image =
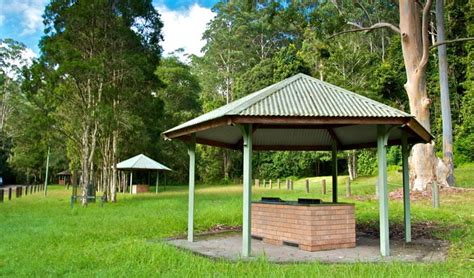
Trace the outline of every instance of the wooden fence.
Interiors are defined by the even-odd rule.
[[[0,203],[5,202],[6,200],[10,201],[14,198],[19,198],[23,196],[31,195],[36,193],[44,191],[44,186],[43,184],[40,184],[36,185],[16,185],[10,186],[0,187]]]
[[[282,183],[283,179],[276,179],[276,185],[272,179],[265,179],[261,180],[259,179],[255,179],[253,185],[255,187],[274,189],[282,189]],[[322,179],[321,181],[317,182],[312,182],[308,179],[306,179],[304,188],[306,193],[310,193],[311,191],[316,190],[320,186],[322,195],[327,195],[326,179]],[[285,181],[283,189],[290,190],[294,190],[294,181],[291,179],[285,179]],[[346,197],[352,197],[351,190],[351,182],[348,178],[346,181]]]

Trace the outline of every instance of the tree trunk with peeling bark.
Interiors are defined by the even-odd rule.
[[[425,3],[422,12],[417,1],[409,0],[400,0],[400,29],[402,40],[402,49],[407,78],[405,86],[409,99],[410,111],[423,126],[426,130],[431,131],[430,120],[430,112],[429,110],[431,103],[427,93],[426,82],[426,68],[429,56],[429,35],[428,31],[429,13],[433,1],[429,0]],[[433,182],[437,182],[442,186],[447,186],[446,177],[446,170],[444,164],[435,154],[435,147],[433,142],[426,144],[417,144],[413,147],[410,159],[410,174],[412,190],[422,191],[427,189]]]

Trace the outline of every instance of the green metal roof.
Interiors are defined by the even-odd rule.
[[[301,73],[246,96],[171,129],[164,134],[225,116],[241,115],[239,116],[290,116],[313,117],[412,117],[411,115],[399,110],[339,87]]]
[[[236,126],[243,124],[253,124],[253,150],[330,150],[332,145],[336,141],[341,149],[351,149],[375,146],[377,141],[377,125],[381,124],[399,128],[391,129],[388,144],[400,144],[402,129],[409,131],[408,139],[412,143],[432,141],[432,136],[412,115],[336,86],[303,74],[298,74],[289,78],[244,97],[175,127],[163,133],[166,138],[178,138],[182,140],[189,140],[191,133],[195,135],[197,143],[233,149],[242,149],[242,137],[241,130]]]

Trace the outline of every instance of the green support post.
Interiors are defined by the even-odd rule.
[[[196,141],[195,134],[191,134],[191,140],[188,144],[187,149],[188,147],[189,163],[189,184],[188,207],[188,241],[193,243],[194,239],[193,229],[194,219],[194,202],[195,180],[195,149]]]
[[[48,182],[49,166],[50,150],[50,146],[48,146],[47,158],[46,165],[46,171],[45,176],[44,189],[45,187],[44,195],[47,196]]]
[[[377,141],[378,163],[378,175],[379,197],[379,218],[380,232],[380,250],[382,256],[390,256],[389,237],[388,204],[387,170],[386,145],[388,136],[387,131],[385,125],[377,125]]]
[[[252,169],[252,133],[252,125],[250,124],[248,125],[240,126],[242,132],[243,140],[243,214],[242,243],[242,257],[249,257],[251,254],[251,203]]]
[[[156,184],[156,194],[158,194],[159,190],[158,191],[159,183],[159,171],[157,171]]]
[[[401,141],[402,145],[402,154],[403,176],[403,194],[404,216],[404,226],[405,242],[411,242],[411,228],[410,205],[410,195],[409,176],[408,163],[409,149],[408,144],[407,135],[406,131],[402,131]]]
[[[338,177],[337,160],[337,146],[335,142],[332,145],[332,201],[333,203],[337,203],[338,201],[338,194],[337,190],[338,184],[337,175]]]

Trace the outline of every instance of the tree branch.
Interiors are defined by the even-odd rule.
[[[468,37],[466,38],[458,38],[456,39],[443,41],[434,43],[434,44],[429,47],[431,49],[438,47],[438,46],[452,43],[459,42],[470,41],[474,40],[474,37]]]
[[[348,24],[356,27],[358,29],[352,29],[339,32],[334,34],[327,38],[329,39],[342,34],[354,32],[360,32],[364,31],[369,32],[378,29],[384,28],[388,28],[393,31],[399,34],[401,33],[400,29],[396,26],[390,23],[384,22],[382,22],[376,23],[369,27],[363,27],[356,23],[350,22],[346,23]]]
[[[423,46],[422,57],[419,64],[419,69],[422,70],[425,68],[428,62],[429,56],[429,21],[430,11],[432,4],[432,0],[427,0],[424,7],[423,6],[422,21],[422,36]]]

